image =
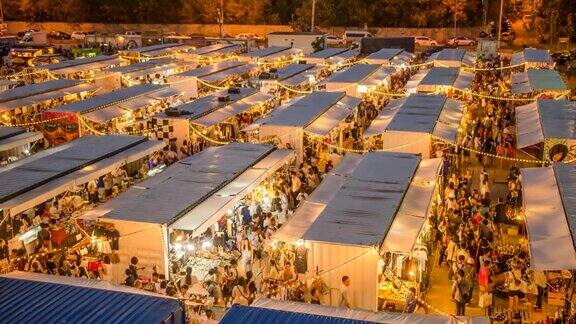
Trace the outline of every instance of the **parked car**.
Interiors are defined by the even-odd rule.
[[[55,40],[67,40],[71,39],[71,35],[68,34],[60,31],[50,31],[52,32],[48,33],[48,39]]]
[[[466,37],[455,37],[457,38],[452,38],[447,41],[447,44],[453,46],[473,46],[476,44],[475,40],[470,39]]]
[[[512,30],[508,30],[510,31],[502,32],[501,36],[501,40],[511,42],[516,38],[515,32]]]
[[[425,36],[415,36],[415,44],[418,46],[438,46],[438,42],[437,41]]]
[[[343,38],[344,42],[348,44],[352,43],[359,44],[362,38],[367,37],[374,37],[374,35],[367,31],[345,31],[344,35],[343,33]]]
[[[129,36],[137,36],[141,35],[141,33],[136,31],[127,31],[123,34]]]
[[[71,39],[80,40],[84,40],[86,37],[86,35],[94,35],[95,33],[95,31],[75,31],[70,35],[71,37]]]
[[[344,44],[344,40],[341,38],[337,36],[331,35],[327,35],[326,38],[326,44],[329,45],[342,45]]]

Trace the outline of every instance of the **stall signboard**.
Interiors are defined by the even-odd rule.
[[[545,140],[544,144],[543,155],[543,160],[547,162],[560,162],[571,161],[576,159],[576,140],[560,139],[549,138]]]
[[[42,118],[45,122],[42,123],[42,132],[44,136],[48,141],[51,147],[66,143],[75,139],[79,138],[80,134],[78,117],[76,113],[46,111],[42,113]]]

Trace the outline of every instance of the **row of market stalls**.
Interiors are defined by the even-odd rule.
[[[141,84],[111,92],[73,103],[59,106],[43,113],[43,118],[49,122],[43,123],[43,131],[44,135],[51,145],[58,145],[87,134],[99,134],[124,131],[130,132],[137,122],[143,122],[147,118],[164,109],[171,103],[177,99],[179,95],[177,91],[164,85],[146,84]]]
[[[378,312],[373,312],[362,310],[354,310],[338,308],[327,306],[302,303],[270,299],[262,297],[253,302],[250,306],[246,306],[234,305],[226,314],[219,323],[225,324],[229,324],[241,322],[246,323],[274,324],[277,323],[309,323],[313,324],[328,323],[355,324],[363,323],[402,324],[408,323],[417,324],[453,324],[457,323],[466,324],[486,324],[490,323],[490,318],[481,316],[473,317],[455,317],[436,315],[406,314]]]
[[[16,159],[19,159],[30,154],[33,147],[36,145],[43,148],[43,143],[39,144],[36,143],[44,138],[41,132],[27,132],[25,128],[19,127],[0,127],[0,162],[12,162]]]
[[[220,142],[225,142],[240,139],[240,129],[269,113],[276,104],[273,96],[261,93],[256,88],[231,88],[226,90],[221,90],[214,93],[184,104],[172,107],[163,112],[154,115],[149,123],[148,128],[157,130],[149,135],[153,138],[163,140],[179,151],[185,142],[195,148],[194,153],[205,147],[213,144],[206,139],[213,139]]]
[[[96,72],[105,69],[128,64],[128,61],[122,59],[117,55],[98,55],[93,57],[65,61],[44,65],[36,66],[35,69],[40,70],[46,70],[54,76],[70,79],[83,78],[94,76]]]
[[[79,323],[83,322],[102,323],[113,323],[124,322],[157,324],[161,323],[172,324],[186,324],[185,312],[183,307],[177,299],[147,292],[142,290],[124,286],[112,285],[106,282],[88,279],[63,276],[57,276],[27,272],[13,272],[6,274],[0,275],[0,307],[2,311],[2,320],[9,323],[57,322]]]
[[[241,54],[237,57],[240,61],[254,64],[258,64],[273,63],[277,62],[281,65],[283,64],[279,62],[290,61],[303,55],[300,50],[289,47],[279,46],[272,46]]]
[[[95,85],[73,80],[63,80],[49,81],[17,87],[4,91],[0,93],[0,122],[7,124],[18,124],[27,122],[35,114],[48,109],[62,103],[72,102],[83,99],[97,91],[98,87]]]
[[[189,45],[176,43],[166,43],[164,44],[152,45],[123,50],[118,51],[118,54],[122,57],[136,62],[144,60],[160,58],[161,57],[172,56],[176,55],[180,53],[186,53],[195,49],[194,47]]]
[[[329,136],[336,143],[343,143],[343,133],[350,125],[344,123],[346,118],[354,114],[361,101],[358,97],[347,96],[345,92],[313,92],[305,96],[295,98],[284,105],[277,108],[267,116],[246,127],[243,131],[249,133],[247,137],[262,140],[276,139],[281,147],[288,147],[295,150],[298,163],[303,160],[305,148],[313,140],[308,136],[316,136],[325,138]]]
[[[344,65],[344,64],[354,62],[360,54],[359,50],[355,49],[342,48],[338,47],[334,47],[332,48],[327,48],[307,55],[302,59],[307,62],[305,63],[323,65],[334,66],[338,68]]]
[[[223,231],[227,230],[224,224],[232,222],[232,210],[271,176],[277,172],[287,172],[285,166],[293,160],[294,154],[291,150],[276,149],[273,145],[234,143],[223,146],[208,148],[199,153],[179,161],[160,173],[123,193],[119,196],[84,215],[83,219],[99,219],[98,224],[109,224],[120,233],[119,250],[120,264],[128,264],[132,256],[138,257],[140,265],[151,268],[155,266],[158,272],[171,279],[176,274],[169,271],[174,262],[185,267],[190,255],[195,255],[194,259],[200,263],[192,268],[197,278],[204,278],[208,270],[223,261],[238,258],[233,253],[220,248],[225,246],[221,238]],[[118,282],[124,281],[124,268],[112,268],[113,281]]]
[[[205,64],[212,63],[228,59],[236,56],[243,51],[243,47],[238,44],[230,43],[218,43],[210,45],[191,50],[187,52],[178,54],[178,58],[194,62],[201,64]]]
[[[576,102],[565,100],[540,99],[535,102],[522,106],[516,108],[516,131],[517,149],[524,150],[529,154],[547,162],[558,162],[573,161],[576,157],[576,129],[574,126],[574,120],[576,120]]]
[[[87,204],[87,195],[84,184],[124,167],[129,177],[137,176],[142,164],[146,162],[147,157],[163,149],[164,143],[160,141],[151,141],[145,137],[131,136],[105,135],[107,136],[87,136],[55,148],[48,149],[4,167],[0,173],[0,181],[2,185],[0,189],[1,235],[8,243],[10,253],[15,250],[25,249],[25,253],[29,255],[33,253],[38,243],[37,236],[41,223],[32,225],[23,231],[14,226],[14,220],[24,212],[29,220],[33,220],[38,210],[56,197],[60,198],[55,203],[61,211],[60,220],[64,221]],[[74,226],[69,226],[66,231],[58,230],[61,244],[70,248],[81,241],[83,237]]]
[[[441,167],[441,159],[423,159],[417,155],[403,153],[374,152],[363,155],[347,154],[336,168],[329,172],[317,188],[272,238],[284,243],[282,249],[292,249],[302,264],[296,267],[298,273],[312,281],[317,274],[328,287],[339,287],[342,276],[347,275],[354,279],[354,285],[349,287],[351,302],[359,308],[374,311],[383,308],[384,302],[391,302],[400,308],[410,287],[414,287],[419,293],[421,285],[427,280],[430,269],[430,259],[425,258],[430,251],[429,225],[427,218],[439,189],[438,180]],[[340,299],[331,289],[329,294],[323,304],[336,306]]]
[[[531,68],[524,71],[511,74],[511,93],[519,95],[530,95],[533,97],[537,96],[544,98],[555,98],[566,94],[568,88],[558,71],[551,69],[535,69]]]
[[[389,66],[396,66],[400,67],[409,65],[412,60],[414,59],[415,55],[406,51],[402,49],[388,48],[383,48],[367,56],[364,60],[369,64],[377,64]]]
[[[194,68],[197,64],[190,61],[179,60],[171,57],[165,57],[131,64],[112,68],[101,71],[95,76],[105,80],[98,83],[106,82],[112,84],[108,87],[112,90],[118,89],[122,86],[126,87],[134,84],[149,83],[161,84],[166,83],[166,78],[171,75],[179,73]]]
[[[519,52],[517,52],[512,55],[510,65],[513,66],[521,66],[525,69],[534,68],[543,68],[552,69],[554,66],[554,62],[548,50],[544,50],[529,48],[527,48]]]
[[[366,140],[364,149],[379,150],[388,150],[408,153],[421,154],[423,158],[436,157],[436,151],[442,151],[445,142],[457,144],[464,111],[464,104],[459,101],[450,99],[445,95],[434,95],[412,94],[406,97],[391,100],[378,114],[363,135]]]
[[[321,77],[323,69],[313,64],[305,64],[293,63],[280,68],[271,69],[267,72],[263,72],[258,76],[257,85],[262,93],[281,94],[278,92],[288,92],[287,96],[294,94],[294,90],[303,92],[311,90],[311,86],[315,85]],[[290,90],[285,89],[287,86]]]

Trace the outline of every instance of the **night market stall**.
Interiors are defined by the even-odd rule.
[[[243,62],[251,63],[255,64],[268,62],[270,60],[268,57],[274,54],[286,55],[292,47],[274,46],[264,48],[260,49],[246,53],[238,55],[238,59]]]
[[[363,135],[365,149],[374,150],[388,150],[398,152],[421,154],[423,158],[440,157],[446,142],[456,145],[458,142],[459,132],[464,110],[464,103],[448,98],[444,95],[412,94],[406,97],[391,100],[378,114]]]
[[[574,315],[570,308],[565,308],[567,304],[573,304],[574,284],[573,274],[576,267],[576,240],[574,235],[576,208],[574,201],[575,196],[576,168],[573,164],[557,163],[550,167],[521,169],[522,182],[523,218],[525,219],[529,254],[529,264],[521,269],[522,281],[527,283],[524,293],[538,295],[541,308],[543,297],[547,296],[546,302],[562,312],[562,308],[569,310],[567,315]],[[547,289],[546,295],[535,286],[535,275],[543,273],[545,277],[544,282]]]
[[[576,130],[573,124],[576,119],[576,102],[564,100],[540,99],[525,106],[516,107],[516,132],[517,148],[525,151],[529,154],[547,162],[562,162],[574,161],[576,158]]]
[[[274,97],[264,94],[253,88],[231,88],[218,91],[210,95],[168,109],[154,116],[150,120],[148,128],[156,130],[149,134],[153,138],[163,140],[176,151],[186,156],[200,151],[206,147],[240,138],[240,130],[265,115],[275,106]]]
[[[14,162],[31,154],[35,151],[44,147],[43,138],[44,138],[41,132],[27,132],[25,128],[15,127],[0,127],[0,166]]]
[[[164,147],[164,143],[159,141],[149,141],[146,137],[108,135],[99,137],[87,136],[55,148],[50,148],[37,155],[17,161],[0,173],[0,180],[3,184],[0,199],[0,208],[2,219],[0,230],[1,237],[7,240],[13,261],[42,252],[49,253],[61,247],[72,247],[85,238],[74,222],[74,216],[85,210],[90,203],[105,200],[126,188],[137,178],[141,178],[147,175],[140,172],[148,157]],[[38,231],[49,231],[48,239],[39,240]]]
[[[114,285],[98,280],[57,276],[27,272],[13,272],[0,276],[0,307],[2,311],[2,320],[6,322],[34,323],[38,322],[57,321],[75,323],[85,322],[102,323],[110,323],[127,322],[153,324],[186,324],[186,314],[179,300],[124,286]]]
[[[199,280],[205,280],[208,271],[222,262],[228,262],[239,257],[238,251],[227,248],[228,238],[233,237],[241,224],[237,223],[235,213],[239,204],[245,204],[244,199],[251,194],[274,173],[281,170],[294,156],[293,151],[277,149],[270,145],[235,143],[223,146],[208,148],[199,153],[174,163],[164,171],[133,187],[116,198],[86,214],[83,218],[99,218],[98,224],[110,224],[120,235],[118,256],[121,265],[128,266],[132,257],[138,257],[138,266],[144,266],[149,271],[153,269],[172,280],[180,280],[180,270],[193,263],[192,271]],[[112,272],[112,280],[116,282],[124,281],[124,267],[113,267]]]
[[[69,79],[84,79],[94,77],[98,71],[127,64],[129,62],[121,59],[118,55],[98,55],[93,57],[70,60],[50,64],[42,65],[35,67],[38,70],[45,70],[52,75],[60,78],[61,77]]]
[[[297,155],[297,159],[300,163],[306,154],[308,157],[317,156],[325,162],[328,160],[327,155],[332,151],[324,146],[324,142],[333,143],[340,147],[345,146],[343,142],[349,142],[351,137],[350,130],[355,113],[361,101],[358,97],[346,96],[345,92],[313,92],[305,96],[295,98],[280,109],[276,109],[267,116],[247,127],[242,130],[249,133],[248,137],[263,140],[277,139],[280,146],[294,149]]]
[[[427,70],[422,70],[416,73],[405,86],[406,91],[410,93],[451,93],[455,90],[465,91],[470,90],[472,82],[474,78],[474,74],[455,67],[434,67]]]
[[[38,113],[58,105],[79,100],[91,95],[99,90],[96,85],[73,80],[53,80],[44,82],[13,88],[0,93],[0,122],[9,125],[15,125],[26,124],[38,121]]]
[[[510,63],[511,66],[518,66],[522,65],[524,69],[535,68],[546,68],[550,69],[554,67],[554,62],[548,50],[544,50],[531,48],[527,48],[519,52],[513,53]]]
[[[517,95],[525,95],[531,98],[537,97],[542,98],[556,99],[569,93],[569,90],[558,71],[550,69],[534,69],[530,68],[525,71],[511,74],[511,93]]]
[[[461,67],[465,66],[470,67],[475,67],[475,58],[472,53],[468,52],[464,49],[454,48],[445,48],[440,51],[433,54],[427,59],[427,62],[432,63],[434,67]]]
[[[428,217],[438,193],[438,180],[442,159],[423,160],[417,155],[401,153],[375,152],[364,155],[347,154],[339,165],[327,174],[325,179],[273,238],[286,243],[283,248],[293,250],[296,270],[308,284],[328,287],[322,289],[323,304],[336,306],[342,300],[333,290],[341,285],[342,276],[349,276],[354,283],[348,289],[349,302],[356,308],[375,311],[379,309],[400,310],[410,287],[415,288],[418,295],[427,282],[430,271],[432,234]]]
[[[174,56],[180,53],[185,53],[195,48],[191,46],[183,44],[167,43],[164,44],[152,45],[123,50],[119,50],[118,53],[120,57],[130,60],[133,62],[137,62],[145,60],[154,59],[165,57]]]
[[[273,94],[278,92],[284,90],[306,91],[309,87],[317,82],[320,72],[314,64],[303,64],[293,63],[280,68],[273,68],[265,72],[260,73],[256,82],[260,85],[260,90],[264,93],[269,93]],[[294,94],[294,91],[291,92],[290,95]]]
[[[344,70],[335,73],[326,79],[319,83],[319,87],[324,89],[329,92],[334,91],[345,91],[347,95],[359,97],[366,93],[373,88],[381,86],[388,87],[390,86],[390,78],[396,69],[383,67],[379,64],[356,64]]]
[[[225,43],[223,44],[214,44],[202,47],[183,53],[178,54],[178,58],[188,61],[195,62],[199,64],[210,64],[234,58],[240,53],[242,52],[242,48],[239,44]]]
[[[164,85],[143,84],[125,88],[66,105],[59,106],[43,113],[43,119],[50,122],[43,123],[43,133],[51,145],[57,145],[87,134],[100,134],[116,132],[136,133],[145,127],[145,119],[166,108],[179,97],[179,92]]]
[[[415,55],[404,50],[399,48],[383,48],[379,50],[370,54],[366,57],[364,59],[367,63],[372,64],[378,64],[388,66],[407,66],[414,59]]]
[[[194,99],[207,92],[212,92],[222,87],[208,84],[201,78],[206,77],[231,69],[240,67],[246,64],[236,60],[226,60],[189,70],[185,72],[173,75],[167,78],[170,87],[182,92],[185,99]]]
[[[330,323],[353,324],[367,323],[400,324],[410,323],[415,324],[490,324],[490,318],[481,316],[473,317],[456,317],[441,315],[413,314],[386,313],[382,312],[373,312],[362,310],[354,310],[318,305],[271,299],[265,298],[259,298],[254,303],[249,306],[245,306],[235,305],[225,314],[220,323],[225,324],[231,324],[236,323],[240,319],[245,322],[265,324],[275,324],[281,322],[308,323]]]
[[[120,84],[123,86],[130,86],[134,84],[147,83],[163,84],[167,82],[167,78],[171,75],[183,72],[193,68],[197,65],[196,63],[184,61],[173,58],[166,57],[166,58],[157,59],[135,63],[130,65],[108,69],[99,74],[99,77],[111,76],[106,78],[107,82],[112,82],[115,84]]]

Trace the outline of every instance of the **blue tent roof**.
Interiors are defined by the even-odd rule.
[[[127,287],[113,286],[107,283],[93,280],[29,273],[16,272],[0,276],[0,322],[5,323],[149,323],[168,323],[177,324],[184,323],[184,314],[179,301],[175,299],[157,296]]]
[[[296,323],[319,324],[353,324],[376,323],[368,321],[335,317],[320,315],[293,312],[256,307],[251,307],[236,305],[234,305],[225,315],[220,322],[220,324],[252,323],[263,324],[292,324]]]

